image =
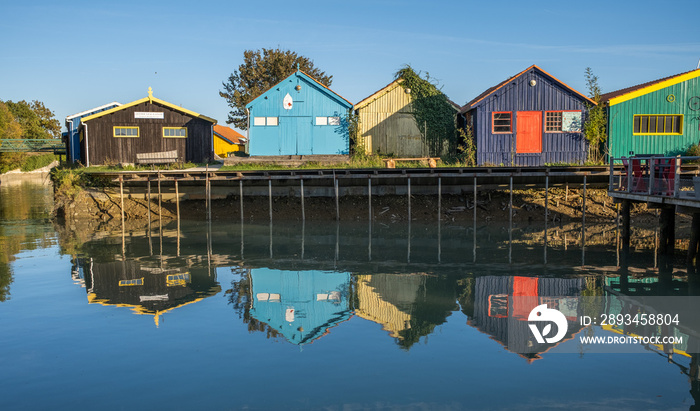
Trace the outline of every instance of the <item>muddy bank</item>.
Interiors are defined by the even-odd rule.
[[[437,196],[414,195],[411,199],[411,221],[424,222],[437,222],[438,211],[442,222],[472,222],[476,206],[477,220],[483,222],[509,222],[509,190],[480,191],[475,205],[471,192],[461,195],[443,195],[439,212]],[[548,204],[547,220],[555,225],[582,221],[583,190],[574,189],[550,188],[547,201],[543,189],[513,190],[513,222],[543,222],[545,218],[545,200]],[[92,226],[121,223],[121,209],[119,196],[111,196],[102,190],[80,191],[75,197],[56,198],[56,215],[65,218],[68,223]],[[169,220],[177,217],[176,201],[172,198],[165,199],[159,204],[157,195],[153,195],[151,202],[137,196],[124,198],[124,214],[127,221],[148,219],[150,207],[151,218]],[[372,218],[378,222],[395,222],[408,221],[408,200],[406,196],[372,196]],[[615,222],[617,207],[603,189],[588,189],[586,201],[586,221],[591,223],[598,222]],[[345,196],[338,199],[340,221],[369,221],[368,197],[364,196]],[[336,217],[336,206],[334,197],[311,197],[304,200],[306,221],[334,221]],[[297,197],[272,197],[272,221],[298,221],[302,219],[301,199]],[[212,200],[211,216],[214,221],[241,221],[239,196],[230,196],[224,199]],[[247,196],[243,199],[243,221],[263,223],[269,221],[269,199],[264,196],[257,197]],[[184,219],[204,220],[208,217],[205,200],[180,201],[180,216]],[[656,210],[647,210],[646,204],[634,204],[632,212],[633,224],[654,227],[657,223]]]
[[[51,169],[59,164],[57,160],[47,166],[33,171],[23,172],[19,169],[13,170],[3,174],[0,174],[0,184],[4,186],[20,185],[21,184],[27,182],[39,184],[51,184],[50,176],[49,176]]]

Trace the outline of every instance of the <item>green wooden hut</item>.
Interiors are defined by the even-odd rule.
[[[602,95],[601,100],[608,106],[608,143],[609,155],[614,158],[635,155],[658,155],[669,156],[683,153],[693,144],[700,144],[700,68],[692,71],[660,79]]]

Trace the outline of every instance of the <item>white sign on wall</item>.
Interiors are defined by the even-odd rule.
[[[134,114],[134,118],[137,119],[164,119],[164,112],[135,112]]]
[[[283,105],[284,109],[288,110],[292,109],[293,104],[293,100],[289,93],[287,93],[283,100]]]
[[[562,112],[562,131],[567,132],[581,132],[582,124],[582,113],[579,111],[574,111],[570,112]]]

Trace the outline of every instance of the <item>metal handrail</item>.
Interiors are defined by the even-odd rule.
[[[681,165],[696,160],[700,160],[699,156],[667,156],[631,157],[611,158],[610,166],[609,191],[655,196],[679,198],[681,190],[681,176],[697,176],[697,168],[693,174],[688,173],[684,174]],[[620,164],[624,165],[616,174],[612,164]]]

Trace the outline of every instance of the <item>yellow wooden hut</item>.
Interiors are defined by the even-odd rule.
[[[230,153],[240,152],[244,153],[247,140],[243,135],[228,127],[216,124],[213,129],[214,139],[214,151],[217,156],[221,158],[228,158]]]
[[[360,138],[359,145],[363,146],[367,154],[376,153],[401,157],[424,157],[429,155],[429,148],[423,139],[413,116],[410,90],[401,86],[402,79],[397,79],[355,105],[353,109],[359,120],[359,132]],[[455,115],[459,109],[459,106],[451,102],[455,109]]]

